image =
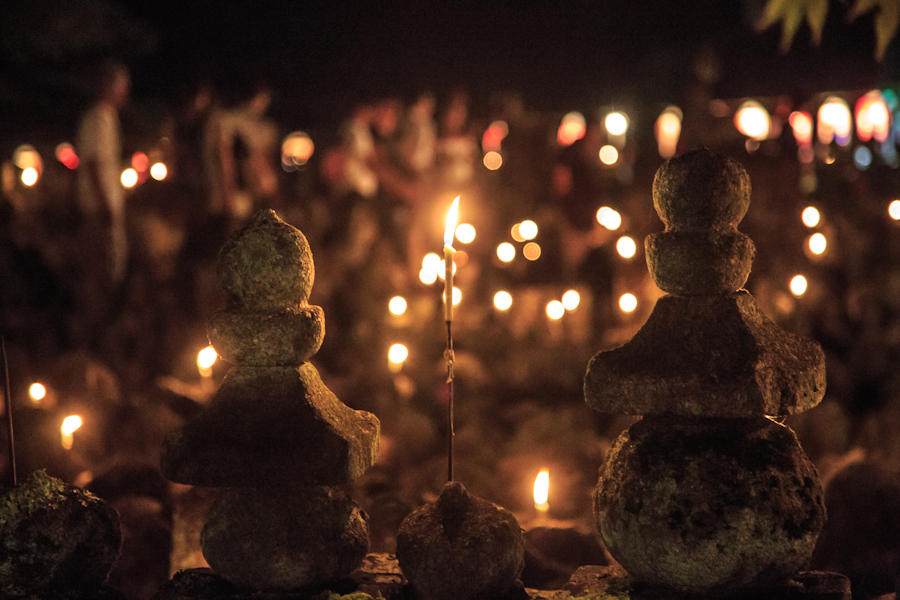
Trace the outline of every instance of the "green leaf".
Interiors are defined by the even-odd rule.
[[[813,42],[817,45],[821,45],[822,35],[828,12],[828,0],[807,0],[806,11],[806,19],[811,29]]]

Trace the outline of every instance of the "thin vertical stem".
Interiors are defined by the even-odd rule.
[[[8,431],[9,458],[10,462],[11,483],[13,488],[17,486],[17,480],[15,450],[13,426],[12,413],[12,402],[10,381],[7,354],[5,344],[5,338],[0,335],[0,348],[2,348],[2,357],[4,370],[5,390],[5,407],[7,419]]]
[[[447,349],[445,353],[445,357],[447,361],[447,382],[449,395],[448,412],[448,482],[454,481],[454,468],[453,463],[455,430],[454,429],[454,390],[453,381],[454,377],[453,368],[454,356],[452,334],[452,321],[446,321],[447,329]]]

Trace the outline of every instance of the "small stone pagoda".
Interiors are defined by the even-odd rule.
[[[303,233],[279,219],[272,210],[258,211],[249,224],[230,238],[220,252],[216,278],[227,297],[226,308],[210,317],[207,328],[211,343],[222,358],[234,365],[202,414],[166,439],[162,461],[163,474],[170,480],[189,485],[227,488],[211,510],[201,536],[202,553],[216,574],[233,584],[255,590],[287,590],[321,587],[350,575],[368,551],[368,531],[364,514],[346,494],[334,487],[353,480],[375,461],[380,424],[374,415],[347,407],[328,389],[308,360],[320,349],[324,336],[323,309],[307,304],[315,274],[311,251]]]
[[[599,411],[643,417],[620,435],[601,469],[594,505],[598,530],[612,555],[638,583],[673,597],[712,598],[762,594],[786,585],[808,562],[825,519],[822,485],[792,430],[780,423],[780,418],[812,408],[820,402],[825,392],[824,354],[817,344],[784,332],[764,315],[744,286],[756,250],[751,240],[736,228],[750,206],[749,174],[734,160],[700,148],[669,160],[658,171],[653,184],[653,202],[666,230],[645,240],[648,265],[655,283],[669,295],[660,298],[643,328],[626,345],[593,357],[585,378],[585,401]]]

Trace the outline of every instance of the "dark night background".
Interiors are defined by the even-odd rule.
[[[847,4],[832,1],[821,46],[812,45],[809,27],[802,24],[787,55],[779,52],[780,25],[760,32],[754,26],[764,5],[763,0],[674,2],[659,1],[615,2],[584,0],[558,2],[291,2],[274,0],[266,3],[162,0],[142,3],[89,0],[77,3],[46,0],[8,3],[0,11],[0,107],[6,135],[44,124],[72,126],[86,100],[85,68],[101,56],[120,57],[134,70],[133,110],[164,110],[185,86],[200,79],[211,80],[227,100],[255,80],[265,80],[278,92],[273,114],[289,127],[339,120],[357,97],[410,96],[425,89],[439,93],[461,86],[472,92],[476,113],[496,91],[519,91],[528,106],[544,110],[588,109],[599,105],[680,101],[693,62],[700,51],[713,51],[723,67],[716,91],[724,98],[867,88],[893,80],[893,50],[882,63],[875,62],[872,15],[864,15],[850,23]]]

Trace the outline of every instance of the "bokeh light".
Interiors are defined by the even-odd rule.
[[[632,258],[636,253],[637,248],[634,240],[628,236],[621,236],[616,243],[616,251],[624,258]]]
[[[557,140],[560,146],[566,147],[571,145],[576,141],[584,137],[586,130],[586,122],[584,117],[581,113],[573,111],[566,114],[561,121],[560,125],[557,132]]]
[[[61,436],[61,442],[64,449],[69,450],[73,447],[74,441],[73,433],[83,425],[83,419],[78,415],[70,415],[65,418],[62,423],[60,428]]]
[[[831,96],[820,106],[817,116],[817,135],[820,142],[824,144],[829,144],[834,140],[840,145],[845,145],[849,143],[852,129],[852,119],[850,110],[845,100],[836,96]]]
[[[809,206],[804,209],[801,215],[802,222],[808,227],[810,228],[814,227],[818,225],[820,221],[820,214],[818,210],[813,206]]]
[[[437,281],[438,277],[437,271],[429,269],[423,267],[419,273],[419,278],[421,282],[427,285],[431,285]]]
[[[579,306],[580,302],[580,294],[575,290],[568,290],[563,294],[562,299],[562,303],[564,307],[567,311],[573,311]]]
[[[558,300],[553,300],[547,304],[546,309],[546,313],[548,317],[552,320],[558,320],[563,316],[565,312],[565,308],[563,304]]]
[[[55,153],[57,160],[69,169],[73,170],[77,168],[79,164],[79,159],[72,144],[66,142],[62,142],[56,146]]]
[[[455,237],[460,243],[467,244],[471,243],[476,238],[476,229],[470,224],[464,223],[457,226],[455,233]]]
[[[671,158],[676,153],[682,127],[683,113],[677,106],[671,105],[662,112],[657,119],[654,127],[657,140],[659,154],[663,158]]]
[[[620,297],[619,302],[619,307],[622,311],[626,313],[630,313],[634,311],[637,307],[637,298],[633,294],[629,293],[625,293]]]
[[[389,310],[394,316],[399,316],[405,313],[407,309],[407,302],[404,297],[398,296],[394,296],[389,302]]]
[[[519,225],[519,233],[523,240],[533,240],[537,236],[538,232],[538,228],[537,224],[533,221],[529,220],[524,220]]]
[[[131,165],[137,172],[141,173],[146,172],[149,168],[149,158],[145,153],[141,151],[136,151],[132,156],[131,161]]]
[[[890,217],[894,220],[900,221],[900,200],[894,200],[889,204],[888,209],[888,213]]]
[[[627,116],[623,113],[619,111],[615,111],[608,114],[604,120],[604,125],[608,133],[615,136],[620,136],[626,133],[629,123]]]
[[[507,242],[505,242],[498,245],[497,250],[497,255],[499,259],[503,262],[511,262],[515,258],[516,250],[514,246]]]
[[[525,238],[522,235],[520,230],[521,226],[521,223],[517,223],[512,226],[510,234],[513,239],[518,242],[524,242]]]
[[[32,146],[28,144],[23,144],[16,148],[13,154],[12,160],[16,167],[22,170],[33,168],[40,175],[43,170],[43,160],[39,152]]]
[[[155,180],[160,181],[164,180],[167,176],[168,172],[166,164],[159,162],[153,164],[150,168],[150,173],[151,177]]]
[[[460,289],[454,286],[452,289],[452,305],[455,306],[459,305],[462,299],[462,293]]]
[[[541,256],[542,250],[539,244],[535,242],[529,242],[524,246],[523,251],[523,255],[527,260],[531,261],[535,261]]]
[[[483,163],[486,168],[493,171],[500,169],[503,163],[502,155],[498,152],[494,151],[488,151],[483,158]]]
[[[612,208],[604,206],[599,209],[596,216],[598,223],[607,229],[613,231],[619,228],[622,222],[621,215]]]
[[[808,246],[811,252],[816,255],[820,255],[825,252],[827,245],[827,240],[822,233],[814,233],[808,240]]]
[[[806,278],[802,275],[796,275],[791,279],[789,284],[790,290],[794,296],[799,297],[803,295],[807,291],[808,285]]]
[[[210,369],[215,363],[218,356],[216,350],[211,346],[207,346],[198,352],[197,360],[197,364],[200,369]]]
[[[132,168],[126,168],[122,173],[120,179],[122,185],[126,188],[133,188],[137,184],[138,180],[138,174],[136,170]]]
[[[604,145],[599,152],[599,160],[605,165],[610,166],[615,165],[619,158],[619,152],[613,145]]]
[[[282,166],[287,171],[293,171],[298,167],[306,164],[312,156],[315,150],[315,144],[307,133],[302,131],[295,131],[284,138],[281,148],[282,154]]]
[[[446,264],[444,260],[441,260],[438,268],[436,272],[437,275],[442,281],[445,280],[446,274]],[[458,268],[458,263],[454,260],[452,263],[452,275],[456,275]]]
[[[800,111],[793,111],[789,117],[789,122],[793,132],[797,145],[801,147],[808,146],[812,143],[813,125],[811,116],[808,112]]]
[[[25,186],[30,187],[36,184],[39,178],[37,170],[33,167],[27,167],[22,171],[21,176],[21,181]]]
[[[40,383],[33,383],[29,388],[29,397],[33,403],[38,403],[45,398],[47,392],[45,386]]]
[[[396,365],[402,364],[407,359],[409,354],[408,349],[404,344],[396,343],[389,347],[388,358],[390,362]]]
[[[502,311],[506,311],[511,307],[512,303],[512,298],[511,294],[506,291],[499,291],[494,295],[493,300],[494,307],[498,310]]]
[[[768,138],[771,128],[771,118],[768,112],[759,102],[752,100],[748,100],[743,102],[735,114],[734,121],[736,127],[742,134],[754,140],[761,141]]]
[[[890,129],[891,116],[883,95],[879,90],[872,90],[858,100],[855,106],[857,135],[861,141],[866,142],[874,137],[876,141],[883,142],[887,140]]]
[[[503,140],[508,134],[509,130],[506,122],[499,120],[493,122],[485,131],[482,137],[482,148],[484,152],[495,151],[499,151]]]

